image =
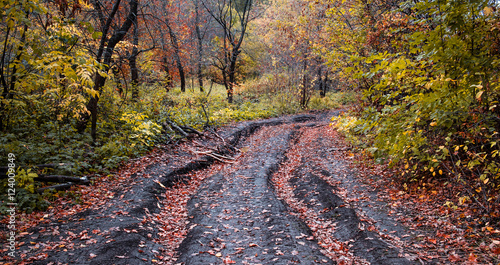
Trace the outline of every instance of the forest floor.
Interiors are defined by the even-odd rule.
[[[458,224],[454,223],[440,202],[421,195],[407,193],[402,185],[392,181],[392,172],[381,166],[375,165],[344,142],[339,134],[329,126],[330,118],[340,111],[310,113],[256,121],[236,123],[200,137],[193,137],[180,144],[157,149],[147,156],[132,161],[113,175],[103,176],[90,186],[81,188],[72,193],[82,202],[76,203],[61,197],[47,212],[20,215],[18,226],[20,233],[17,261],[9,261],[13,264],[289,264],[415,264],[498,263],[482,254],[483,248]],[[7,260],[5,248],[1,254]]]

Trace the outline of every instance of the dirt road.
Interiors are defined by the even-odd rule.
[[[259,121],[245,122],[226,127],[209,137],[188,142],[170,150],[164,151],[149,160],[149,164],[128,175],[123,172],[111,194],[107,194],[102,202],[61,219],[54,218],[35,227],[21,239],[20,254],[23,260],[35,264],[298,264],[415,264],[414,257],[399,247],[402,240],[411,240],[413,234],[397,222],[397,217],[381,198],[378,191],[365,184],[349,166],[349,147],[339,146],[329,125],[330,118],[339,113],[329,112],[296,115]]]

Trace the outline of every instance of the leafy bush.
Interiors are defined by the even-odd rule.
[[[17,168],[15,175],[15,184],[14,188],[9,185],[8,179],[3,179],[0,183],[0,200],[3,201],[16,202],[16,209],[28,212],[29,213],[35,210],[45,210],[49,205],[42,195],[35,193],[35,185],[34,180],[38,174],[31,172],[31,169],[25,169]],[[7,215],[7,210],[9,210],[9,206],[5,203],[0,206],[0,213],[3,215]],[[9,189],[15,191],[15,201],[11,201],[9,197]]]
[[[363,94],[362,104],[363,108],[350,114],[357,119],[346,116],[335,119],[334,126],[354,136],[362,137],[367,143],[364,147],[371,151],[379,161],[387,160],[393,165],[402,166],[401,174],[409,181],[425,181],[431,178],[442,179],[442,183],[454,183],[463,189],[457,197],[463,201],[466,197],[478,204],[484,213],[499,215],[500,170],[498,159],[500,134],[499,119],[500,88],[498,67],[500,63],[498,52],[499,35],[496,26],[500,20],[500,13],[486,1],[459,2],[418,1],[404,3],[403,9],[395,9],[385,14],[375,32],[365,33],[366,44],[373,48],[372,52],[360,53],[350,56],[350,66],[345,70],[354,76]],[[382,40],[378,37],[386,34],[391,37]]]

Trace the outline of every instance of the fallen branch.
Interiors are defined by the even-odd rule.
[[[217,153],[213,153],[212,151],[211,155],[217,156],[217,157],[228,160],[232,160],[234,161],[235,159],[231,157],[225,156]]]
[[[37,189],[37,193],[42,193],[46,190],[53,189],[57,191],[67,190],[68,189],[76,183],[67,182],[69,183],[60,184],[47,187]]]
[[[353,149],[350,147],[347,147],[343,148],[332,148],[328,149],[329,152],[340,151],[347,151]]]
[[[202,134],[203,136],[203,133],[189,126],[178,126],[185,131],[192,132],[190,133],[195,133],[201,136]]]
[[[86,177],[80,178],[81,177],[76,177],[60,175],[39,175],[38,177],[34,178],[35,181],[46,182],[56,182],[60,183],[67,182],[71,182],[81,184],[89,184],[90,182]]]
[[[168,125],[176,131],[185,137],[188,137],[188,133],[187,133],[181,128],[174,123],[168,120],[167,121],[165,121],[169,124]]]
[[[200,146],[210,150],[217,151],[218,151],[218,150],[212,147],[210,147],[198,141],[194,140],[193,139],[193,143]]]
[[[234,158],[226,156],[216,153],[213,151],[198,151],[190,149],[189,150],[189,151],[197,155],[206,155],[211,157],[221,162],[228,163],[235,163],[232,161],[236,160]],[[229,160],[231,161],[226,161]]]
[[[213,130],[209,131],[222,141],[224,145],[227,145],[226,142],[223,137],[222,137],[218,134],[214,131],[216,130],[211,129]]]
[[[211,154],[207,154],[207,156],[209,156],[221,162],[226,163],[234,163],[236,162],[224,160],[220,158],[215,155],[210,153]]]
[[[54,168],[60,166],[69,165],[66,163],[53,163],[51,164],[45,164],[35,165],[32,167],[43,168]]]
[[[207,155],[213,153],[212,151],[203,151],[205,152],[201,151],[190,150],[192,149],[188,150],[190,151],[196,155]]]

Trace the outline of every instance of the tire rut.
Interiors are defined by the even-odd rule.
[[[225,263],[248,264],[333,264],[333,262],[321,254],[309,228],[297,218],[287,213],[287,207],[275,195],[269,184],[269,178],[282,162],[294,130],[292,125],[263,128],[248,140],[248,151],[240,157],[236,163],[225,167],[223,171],[212,176],[191,200],[188,205],[191,225],[191,230],[179,249],[181,254],[178,261],[187,264],[218,264]]]
[[[198,192],[190,199],[188,206],[191,226],[188,235],[179,248],[179,263],[184,264],[336,264],[408,264],[414,263],[402,257],[401,250],[382,239],[376,232],[364,228],[370,225],[359,219],[356,209],[348,207],[341,197],[336,194],[336,188],[323,179],[331,175],[327,170],[331,165],[318,168],[317,163],[333,162],[322,158],[326,154],[321,150],[312,150],[312,141],[322,141],[321,135],[303,140],[302,133],[307,130],[315,130],[328,125],[329,115],[317,117],[299,116],[283,122],[273,121],[250,129],[245,141],[240,141],[240,146],[246,146],[246,153],[239,157],[236,163],[227,165],[217,173],[205,180]],[[271,180],[278,171],[283,171],[284,164],[293,165],[286,180],[292,201],[299,201],[304,206],[301,210],[284,198]],[[317,226],[329,226],[330,230],[322,235],[317,234]],[[303,153],[301,161],[295,161],[291,153]]]

